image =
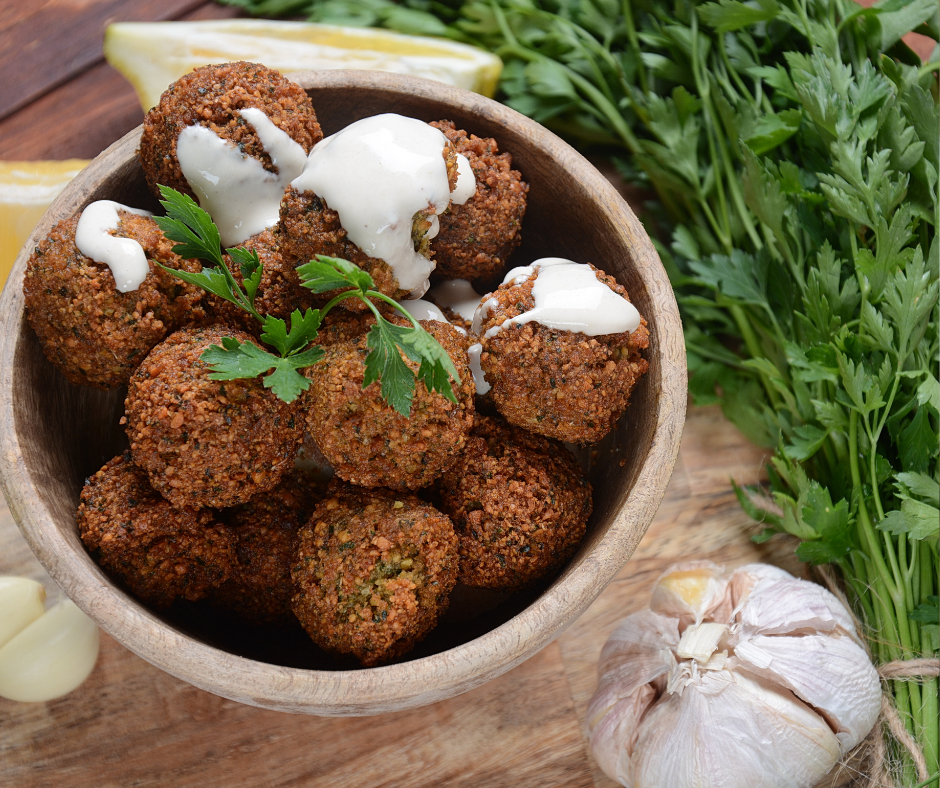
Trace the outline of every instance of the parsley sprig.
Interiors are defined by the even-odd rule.
[[[365,360],[364,387],[380,380],[382,396],[395,410],[404,415],[410,413],[416,378],[415,374],[403,359],[401,353],[420,366],[416,377],[423,382],[428,391],[437,391],[455,404],[457,400],[450,384],[451,378],[459,384],[461,380],[452,360],[437,340],[422,327],[414,317],[390,297],[375,290],[373,280],[369,274],[346,260],[318,255],[315,259],[297,269],[303,285],[318,294],[350,286],[334,298],[323,309],[324,314],[342,300],[352,297],[360,298],[372,312],[376,319],[367,336],[368,353]],[[412,326],[399,326],[386,319],[377,308],[372,299],[381,300],[391,305],[408,319]]]
[[[264,375],[263,384],[284,402],[293,402],[311,383],[300,371],[320,361],[326,354],[314,343],[324,316],[337,304],[350,297],[362,299],[377,319],[367,337],[368,350],[363,388],[380,380],[382,397],[400,414],[409,416],[417,378],[430,391],[437,391],[452,402],[457,402],[450,381],[462,382],[453,362],[440,344],[396,301],[375,290],[371,275],[343,259],[320,256],[297,269],[303,285],[317,293],[343,289],[322,309],[293,310],[289,327],[282,318],[259,314],[254,303],[264,269],[256,251],[235,247],[225,250],[239,266],[242,277],[241,285],[223,260],[219,231],[209,215],[188,196],[167,187],[159,186],[167,216],[154,218],[167,238],[178,243],[172,250],[183,257],[200,259],[213,264],[196,274],[160,266],[176,277],[216,295],[250,314],[262,324],[261,340],[278,352],[279,356],[253,344],[228,337],[204,351],[201,358],[213,370],[209,377],[214,380],[245,379]],[[412,326],[401,327],[384,318],[371,299],[383,300],[407,317]],[[419,365],[417,376],[404,361],[402,354]]]

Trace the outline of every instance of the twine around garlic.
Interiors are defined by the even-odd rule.
[[[587,728],[593,754],[607,775],[630,788],[809,788],[825,775],[843,754],[860,742],[876,723],[881,707],[880,680],[860,641],[849,611],[827,590],[769,565],[751,564],[730,572],[705,561],[673,566],[657,581],[649,610],[629,616],[616,628],[601,653],[598,689],[588,709]]]

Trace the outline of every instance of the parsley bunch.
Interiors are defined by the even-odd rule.
[[[375,290],[371,275],[347,261],[322,255],[297,269],[303,286],[319,293],[345,288],[322,309],[293,310],[289,328],[283,319],[259,314],[254,305],[263,270],[257,252],[239,248],[226,249],[243,276],[240,285],[223,260],[219,233],[210,216],[188,196],[161,185],[162,204],[168,215],[154,218],[167,238],[178,243],[172,249],[182,257],[200,259],[215,264],[195,274],[160,266],[170,273],[243,309],[262,324],[261,340],[280,355],[260,349],[255,343],[226,338],[200,355],[212,370],[211,380],[229,380],[264,376],[263,384],[285,402],[293,402],[311,383],[299,370],[321,361],[324,350],[314,345],[323,318],[337,304],[350,297],[361,299],[373,313],[376,321],[367,335],[364,388],[380,380],[381,395],[400,415],[409,416],[417,378],[401,355],[420,365],[417,376],[429,391],[437,391],[453,402],[457,401],[450,381],[462,382],[447,352],[406,310],[389,297]],[[384,300],[409,319],[411,326],[398,326],[386,319],[373,303],[374,299]]]

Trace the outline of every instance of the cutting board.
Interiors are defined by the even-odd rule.
[[[804,567],[793,557],[794,541],[779,536],[760,546],[749,540],[756,529],[740,509],[731,490],[730,478],[745,485],[759,480],[766,452],[748,444],[716,408],[691,409],[674,474],[658,513],[631,560],[585,614],[556,641],[520,667],[467,694],[424,708],[376,717],[344,719],[303,717],[258,709],[216,697],[161,672],[103,634],[99,661],[88,681],[70,695],[48,703],[20,704],[0,699],[0,786],[23,788],[103,788],[199,786],[203,788],[514,788],[614,788],[592,760],[583,732],[584,714],[596,684],[596,664],[602,645],[619,619],[648,605],[652,583],[672,563],[687,559],[706,559],[730,566],[764,560],[801,575]],[[59,594],[24,542],[6,507],[0,505],[0,574],[26,575],[45,583],[52,599]],[[825,785],[850,785],[852,770],[843,767]]]

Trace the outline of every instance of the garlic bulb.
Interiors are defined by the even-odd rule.
[[[862,647],[849,614],[837,598],[823,588],[768,565],[752,564],[728,573],[712,563],[696,562],[673,566],[657,582],[649,609],[622,620],[603,648],[599,665],[599,686],[588,708],[587,727],[593,754],[606,774],[628,788],[809,788],[825,775],[845,752],[862,740],[874,725],[880,711],[881,691],[878,675]]]
[[[99,651],[99,633],[96,624],[66,598],[45,612],[43,602],[46,595],[41,585],[25,578],[0,577],[0,697],[23,702],[48,701],[68,693],[78,687],[93,670]]]

